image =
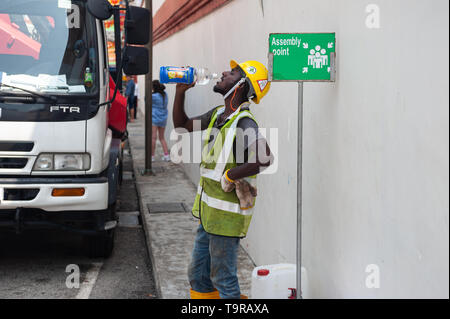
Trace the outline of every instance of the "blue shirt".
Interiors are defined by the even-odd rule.
[[[166,93],[164,93],[164,100],[163,97],[160,93],[153,93],[152,96],[152,120],[153,124],[164,127],[166,124],[167,119],[168,115],[168,108],[167,110],[168,102],[168,97]]]
[[[135,88],[135,84],[133,80],[131,80],[127,82],[126,90],[125,94],[126,96],[129,100],[133,98],[134,96]]]

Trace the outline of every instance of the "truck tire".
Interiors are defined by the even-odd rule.
[[[87,256],[90,258],[109,258],[113,252],[115,237],[115,228],[109,230],[100,232],[96,235],[89,235],[84,237],[84,244]],[[116,220],[115,205],[111,205],[108,210],[110,211],[110,220]]]
[[[85,238],[86,242],[87,254],[89,258],[109,258],[113,250],[114,246],[115,231],[113,228],[112,230],[106,231],[102,234],[94,236],[88,236]]]

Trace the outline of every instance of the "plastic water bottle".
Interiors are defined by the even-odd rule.
[[[89,88],[93,86],[93,76],[90,67],[86,67],[85,74],[84,82],[85,86]]]
[[[199,85],[206,85],[211,81],[220,77],[217,73],[212,73],[206,68],[181,67],[163,66],[160,69],[160,83],[180,83],[191,84],[195,82]]]

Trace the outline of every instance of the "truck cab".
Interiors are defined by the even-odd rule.
[[[105,33],[102,18],[94,16],[96,7],[103,6],[103,10],[115,10],[106,1],[86,0],[14,0],[0,3],[0,232],[9,229],[20,233],[31,228],[55,228],[84,234],[89,255],[93,257],[108,257],[113,250],[114,230],[117,224],[115,205],[121,177],[122,147],[121,136],[112,130],[109,121],[111,102],[110,80]],[[129,74],[142,74],[148,71],[145,66],[140,69],[134,65],[129,68]],[[128,21],[132,21],[132,17],[127,10]]]

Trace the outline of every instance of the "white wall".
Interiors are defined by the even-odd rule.
[[[162,5],[165,1],[166,0],[152,0],[152,10],[153,16],[155,16],[157,12]]]
[[[230,58],[240,61],[255,59],[267,64],[268,34],[274,32],[337,32],[337,83],[306,83],[304,92],[303,203],[303,266],[307,268],[310,296],[317,298],[398,298],[428,297],[449,298],[449,254],[448,193],[449,189],[448,108],[448,0],[376,0],[380,10],[381,29],[366,28],[366,5],[372,2],[359,0],[320,0],[314,1],[292,0],[264,0],[264,14],[259,0],[235,0],[154,47],[154,77],[159,78],[159,66],[166,65],[204,66],[216,71],[228,70]],[[258,265],[285,262],[295,263],[296,210],[297,85],[293,83],[273,83],[271,91],[259,106],[254,105],[252,109],[261,127],[278,128],[279,144],[271,146],[279,159],[277,174],[260,176],[257,210],[247,238],[242,244]],[[212,86],[193,88],[187,95],[186,110],[189,116],[200,114],[222,103],[221,96],[212,92]],[[380,289],[366,288],[366,266],[376,264],[380,272]],[[198,180],[198,164],[185,166],[194,183]],[[169,85],[170,107],[173,101],[175,87]],[[173,124],[169,121],[167,140]]]

